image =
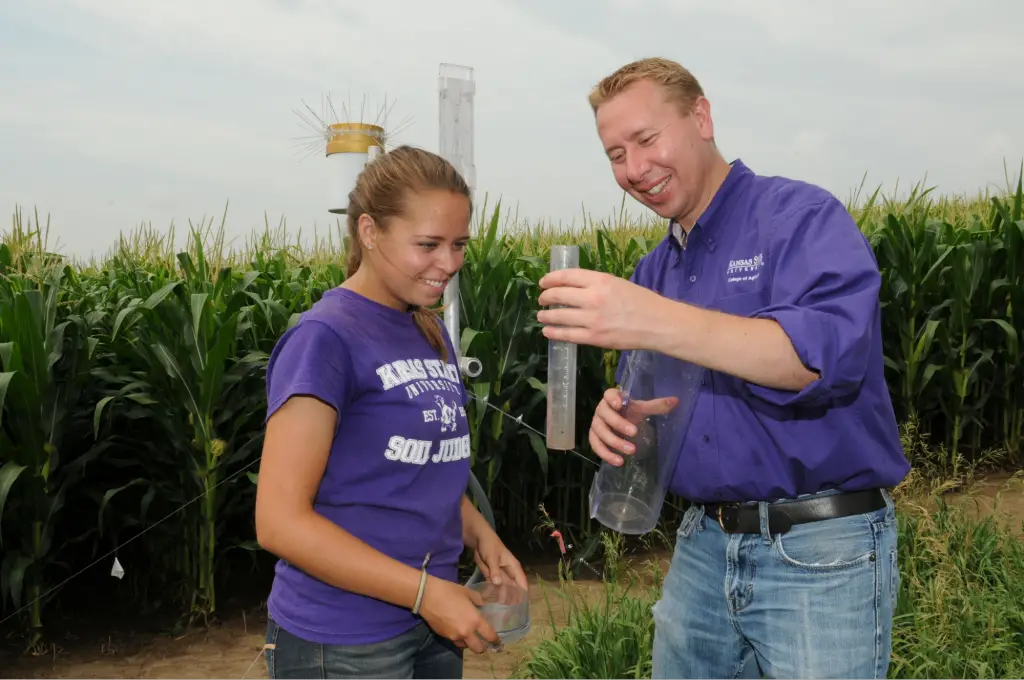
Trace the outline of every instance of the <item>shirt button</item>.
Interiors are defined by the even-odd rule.
[[[691,275],[689,278],[689,280],[691,283],[696,281],[696,277],[695,275]]]
[[[703,434],[703,441],[706,443],[710,441],[710,439],[709,435],[705,434],[704,436]]]

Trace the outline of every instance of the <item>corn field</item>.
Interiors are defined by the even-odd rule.
[[[345,241],[340,230],[303,247],[282,229],[267,229],[239,248],[225,244],[224,222],[205,222],[189,231],[186,248],[176,251],[172,234],[143,229],[122,237],[105,257],[81,264],[48,251],[45,224],[18,211],[0,242],[0,590],[4,615],[29,632],[28,645],[42,644],[48,612],[59,610],[61,593],[78,579],[107,588],[114,556],[127,567],[123,585],[141,605],[171,599],[187,620],[204,620],[218,612],[217,588],[261,553],[254,541],[252,514],[265,407],[264,368],[277,338],[328,289],[342,283]],[[981,459],[1020,464],[1024,429],[1024,375],[1019,344],[1024,328],[1024,191],[1019,180],[1013,192],[971,200],[934,198],[924,190],[899,203],[877,199],[851,210],[874,246],[883,274],[884,333],[889,386],[901,422],[912,423],[928,445],[907,452],[916,466],[945,476]],[[546,272],[550,244],[580,243],[580,266],[628,277],[639,259],[664,236],[664,224],[613,219],[570,232],[516,225],[500,209],[483,206],[461,275],[462,351],[483,361],[483,374],[469,381],[474,471],[491,501],[501,533],[512,544],[547,540],[535,531],[542,502],[577,549],[598,544],[598,526],[587,517],[586,496],[596,464],[586,445],[588,422],[603,390],[613,382],[617,354],[585,346],[579,351],[577,455],[547,451],[543,439],[547,344],[536,321],[537,280]]]

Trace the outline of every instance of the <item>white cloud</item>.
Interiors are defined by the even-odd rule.
[[[361,36],[360,27],[344,19],[336,3],[321,1],[290,5],[264,0],[229,0],[214,2],[198,0],[178,0],[174,2],[139,2],[135,0],[69,0],[69,4],[83,14],[106,23],[125,42],[116,49],[138,49],[148,52],[163,51],[198,60],[220,60],[233,66],[294,76],[329,65],[343,52],[339,46],[359,44]]]

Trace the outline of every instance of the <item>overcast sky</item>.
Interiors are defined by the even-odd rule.
[[[3,0],[0,10],[0,202],[10,216],[17,206],[49,216],[61,251],[82,256],[105,251],[125,231],[147,222],[159,229],[220,215],[229,199],[228,232],[239,239],[285,216],[291,230],[330,229],[323,155],[301,158],[294,139],[309,134],[293,111],[305,101],[319,110],[324,94],[355,103],[395,100],[390,123],[410,120],[396,140],[438,150],[437,75],[441,61],[472,66],[477,80],[475,134],[478,201],[487,193],[529,220],[578,221],[583,208],[597,216],[612,216],[622,199],[597,138],[585,96],[593,83],[625,62],[648,55],[675,58],[695,72],[710,98],[718,142],[728,159],[741,158],[759,173],[789,175],[821,184],[845,200],[863,180],[888,192],[925,179],[947,193],[1002,188],[1024,159],[1023,4],[1012,0],[918,0],[882,1],[496,0],[171,0]]]

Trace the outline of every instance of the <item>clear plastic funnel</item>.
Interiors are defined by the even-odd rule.
[[[577,344],[560,341],[549,341],[548,355],[547,408],[547,447],[556,450],[572,450],[575,446],[577,374]],[[575,245],[554,245],[550,251],[550,271],[579,267],[579,248]]]
[[[637,434],[631,438],[620,432],[621,437],[636,447],[635,454],[613,451],[623,456],[624,464],[618,467],[604,461],[594,477],[590,493],[591,517],[610,529],[625,534],[640,535],[655,529],[689,426],[704,370],[700,367],[665,355],[646,351],[637,350],[622,353],[624,369],[620,381],[623,403],[620,413],[637,427]]]

